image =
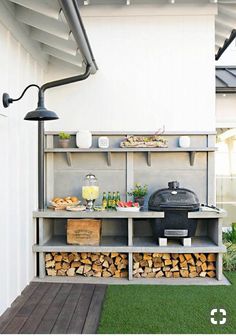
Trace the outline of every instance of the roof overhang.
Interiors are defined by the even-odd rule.
[[[227,94],[229,94],[236,93],[236,66],[217,66],[216,69],[216,93]]]
[[[178,15],[188,15],[188,8],[191,9],[194,5],[198,9],[199,15],[203,15],[207,8],[215,9],[214,13],[215,17],[215,48],[216,60],[220,57],[236,36],[236,0],[140,0],[0,0],[0,20],[5,22],[9,13],[12,17],[10,26],[14,24],[17,28],[14,30],[16,35],[25,34],[34,48],[36,57],[42,56],[44,62],[56,62],[60,61],[70,65],[83,72],[87,63],[91,64],[91,69],[92,73],[96,73],[97,67],[79,11],[79,6],[85,15],[88,9],[92,8],[92,13],[96,11],[100,12],[112,7],[115,8],[114,12],[124,14],[124,7],[129,8],[129,13],[134,12],[134,15],[141,14],[141,10],[144,5],[152,9],[152,14],[161,11],[166,14],[172,12]],[[30,43],[26,41],[27,46]]]
[[[189,9],[196,7],[196,14],[201,15],[200,9],[202,9],[202,16],[210,7],[215,9],[215,59],[218,60],[230,44],[235,39],[236,33],[236,0],[145,0],[147,1],[141,0],[78,0],[82,10],[84,7],[83,15],[87,13],[89,14],[97,12],[104,12],[104,15],[111,7],[115,8],[114,15],[124,14],[124,6],[129,7],[131,16],[132,11],[136,15],[141,15],[143,6],[149,6],[153,12],[153,16],[162,12],[167,14],[172,12],[178,15],[187,15]]]
[[[97,67],[89,42],[80,14],[77,0],[1,0],[0,5],[0,19],[15,36],[21,41],[24,34],[28,45],[31,44],[30,52],[36,54],[36,58],[41,57],[45,63],[61,62],[74,68],[79,72],[84,72],[87,63],[91,65],[91,73],[96,73]]]

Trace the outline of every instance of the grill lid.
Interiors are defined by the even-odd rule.
[[[196,194],[192,191],[188,189],[184,188],[179,188],[179,182],[175,181],[168,182],[168,188],[160,189],[153,193],[149,199],[148,206],[149,210],[157,211],[172,210],[180,210],[195,211],[199,210],[199,206],[200,206],[198,198]]]

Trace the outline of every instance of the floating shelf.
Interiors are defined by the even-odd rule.
[[[76,148],[45,148],[45,152],[54,153],[52,152],[59,153],[74,152],[78,153],[82,152],[86,153],[99,152],[212,152],[217,150],[217,148],[216,147],[194,148],[170,148],[166,147],[168,148],[109,148],[105,149],[99,148],[90,148],[86,149]]]
[[[68,245],[66,241],[66,236],[61,235],[59,236],[54,236],[50,239],[43,245],[33,245],[33,252],[117,252],[130,253],[135,252],[139,253],[143,252],[148,253],[193,253],[197,252],[206,253],[216,253],[225,252],[226,250],[225,245],[218,246],[214,243],[207,237],[196,237],[192,238],[192,246],[190,247],[182,246],[177,240],[168,241],[168,246],[163,247],[158,245],[152,237],[134,237],[132,246],[127,245],[128,237],[110,236],[106,236],[102,237],[100,246],[90,246]]]
[[[106,149],[96,148],[83,149],[77,148],[46,148],[44,153],[65,153],[66,155],[68,165],[71,166],[72,164],[72,153],[105,153],[107,156],[107,162],[108,166],[111,166],[112,158],[112,153],[130,153],[142,152],[147,153],[147,163],[150,167],[152,163],[152,153],[172,153],[185,152],[189,153],[189,157],[190,165],[192,166],[194,165],[196,153],[201,152],[213,152],[217,150],[217,147],[193,148],[181,148],[175,147],[177,148],[110,148]]]

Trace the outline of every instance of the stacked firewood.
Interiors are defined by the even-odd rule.
[[[122,278],[127,278],[128,274],[128,255],[126,254],[113,252],[111,253],[68,253],[64,252],[58,253],[52,252],[45,254],[45,260],[46,274],[50,276],[81,276],[92,277],[90,276],[109,278],[107,277]]]
[[[144,277],[145,278],[159,278],[164,277],[171,278],[171,277],[175,278],[184,277],[182,278],[208,277],[212,278],[216,276],[215,270],[216,270],[215,262],[216,260],[216,255],[212,253],[207,254],[199,253],[192,254],[162,253],[133,253],[133,277],[136,278]]]

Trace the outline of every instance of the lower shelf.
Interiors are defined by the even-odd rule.
[[[97,253],[87,252],[45,252],[39,253],[39,274],[42,279],[47,275],[54,279],[63,277],[67,283],[67,279],[83,278],[82,282],[104,281],[112,279],[114,281],[127,279],[141,283],[152,283],[149,281],[162,282],[166,279],[171,279],[171,281],[183,282],[197,279],[196,283],[204,281],[208,282],[215,277],[218,281],[222,279],[222,253],[148,253],[144,252],[138,253],[101,252]]]
[[[151,279],[134,279],[130,280],[126,279],[104,278],[95,278],[89,277],[91,278],[79,277],[62,277],[58,276],[54,277],[46,276],[42,279],[35,277],[32,281],[38,282],[61,283],[78,283],[100,284],[123,285],[136,285],[140,284],[159,285],[200,285],[230,285],[230,283],[224,275],[220,281],[215,278],[195,278],[189,279],[181,278],[175,279],[171,278]]]
[[[192,253],[196,252],[215,253],[222,253],[227,251],[224,245],[218,246],[207,237],[196,237],[192,238],[192,247],[182,246],[181,243],[175,240],[168,242],[168,246],[162,247],[158,245],[152,237],[134,237],[132,246],[127,246],[127,237],[119,236],[103,236],[101,240],[101,244],[98,246],[88,246],[68,245],[66,241],[66,237],[62,235],[61,236],[57,235],[59,236],[54,236],[41,246],[37,244],[33,246],[33,251],[36,252],[112,252],[122,252],[126,253],[130,252],[163,253],[167,252],[172,253]]]

